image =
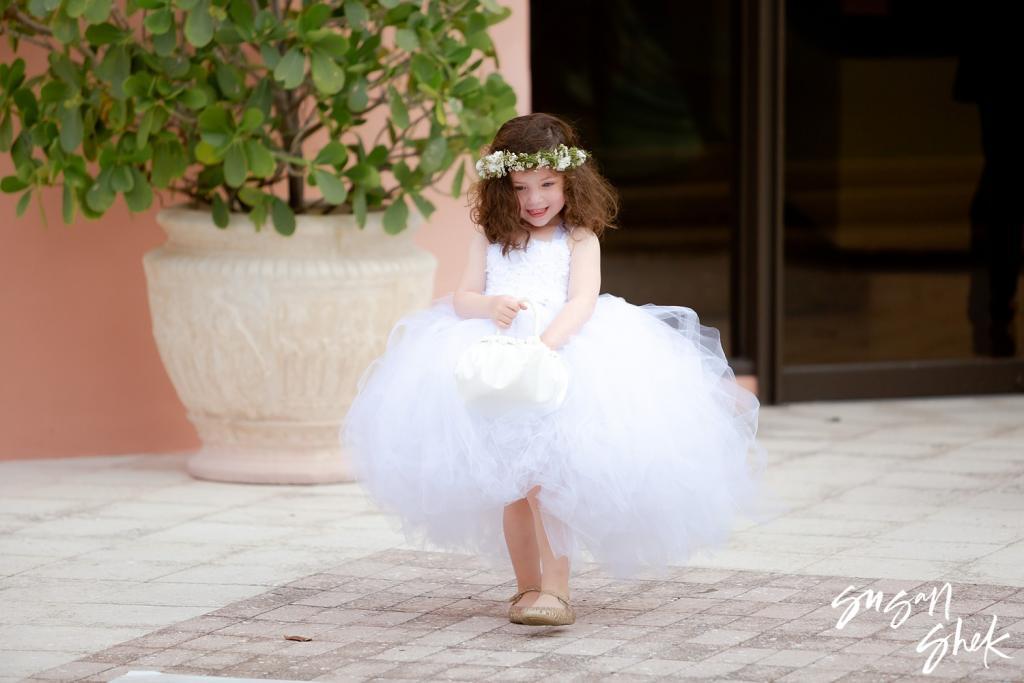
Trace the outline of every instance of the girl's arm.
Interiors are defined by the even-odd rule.
[[[541,336],[541,340],[551,348],[558,349],[584,325],[593,313],[599,294],[601,280],[600,263],[600,245],[598,237],[592,232],[585,231],[585,237],[574,247],[570,264],[570,281],[567,301]]]
[[[460,283],[453,296],[453,306],[457,314],[463,318],[485,318],[491,316],[492,296],[487,296],[482,293],[485,287],[486,270],[486,255],[488,243],[487,238],[477,229],[474,234],[469,250],[467,262]]]

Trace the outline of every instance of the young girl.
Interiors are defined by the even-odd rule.
[[[635,305],[600,290],[600,238],[617,213],[617,197],[567,123],[549,114],[532,114],[510,120],[500,128],[488,154],[476,165],[480,179],[472,193],[472,219],[478,226],[458,290],[401,319],[390,334],[385,352],[366,371],[340,434],[357,477],[381,506],[398,513],[407,540],[478,554],[493,566],[513,567],[518,586],[508,618],[525,624],[569,624],[576,620],[569,593],[570,568],[587,552],[617,579],[634,576],[644,568],[663,575],[671,563],[684,563],[694,551],[724,544],[737,512],[753,512],[766,456],[756,437],[759,400],[736,383],[715,329],[701,325],[694,310],[680,306]],[[460,353],[475,341],[498,331],[524,337],[532,332],[536,315],[543,342],[561,354],[571,373],[568,392],[560,408],[546,415],[484,418],[468,411],[457,391],[453,370]]]

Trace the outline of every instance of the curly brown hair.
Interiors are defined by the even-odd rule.
[[[562,218],[567,227],[583,227],[592,231],[600,238],[606,229],[615,229],[614,221],[619,209],[619,201],[615,189],[600,173],[592,156],[577,168],[563,171],[565,204]],[[530,231],[520,216],[519,204],[512,185],[510,173],[499,177],[478,180],[470,190],[471,220],[482,228],[489,242],[502,244],[502,252],[505,256],[521,242],[524,249],[530,239]],[[577,134],[570,124],[555,116],[544,113],[534,113],[511,119],[502,125],[485,154],[500,150],[522,153],[533,153],[563,144],[570,147],[580,146]]]

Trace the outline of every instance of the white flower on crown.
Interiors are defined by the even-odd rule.
[[[564,144],[560,144],[552,149],[539,151],[535,153],[517,153],[504,150],[499,150],[481,158],[475,165],[478,175],[482,178],[492,178],[502,176],[511,171],[522,171],[534,168],[552,168],[559,172],[578,167],[589,157],[588,153],[578,148],[569,148]]]

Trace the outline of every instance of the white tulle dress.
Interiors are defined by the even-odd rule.
[[[460,352],[479,338],[500,331],[490,318],[460,318],[449,294],[402,318],[391,331],[385,352],[368,367],[359,381],[359,390],[339,433],[357,478],[413,546],[476,554],[494,567],[511,568],[503,530],[503,509],[537,485],[544,526],[554,552],[576,563],[593,560],[614,577],[627,578],[643,571],[661,575],[667,568],[686,562],[696,550],[711,551],[726,542],[738,513],[757,520],[769,509],[761,492],[766,451],[756,440],[759,401],[735,382],[715,328],[702,326],[692,308],[633,303],[603,292],[588,322],[559,349],[570,370],[570,385],[562,407],[546,416],[484,418],[467,411],[457,391],[453,371]],[[488,246],[485,295],[508,294],[532,300],[543,331],[567,300],[571,238],[561,225],[551,240],[532,238],[526,248],[503,256],[497,243]],[[529,310],[522,310],[505,333],[526,336],[534,330]]]

